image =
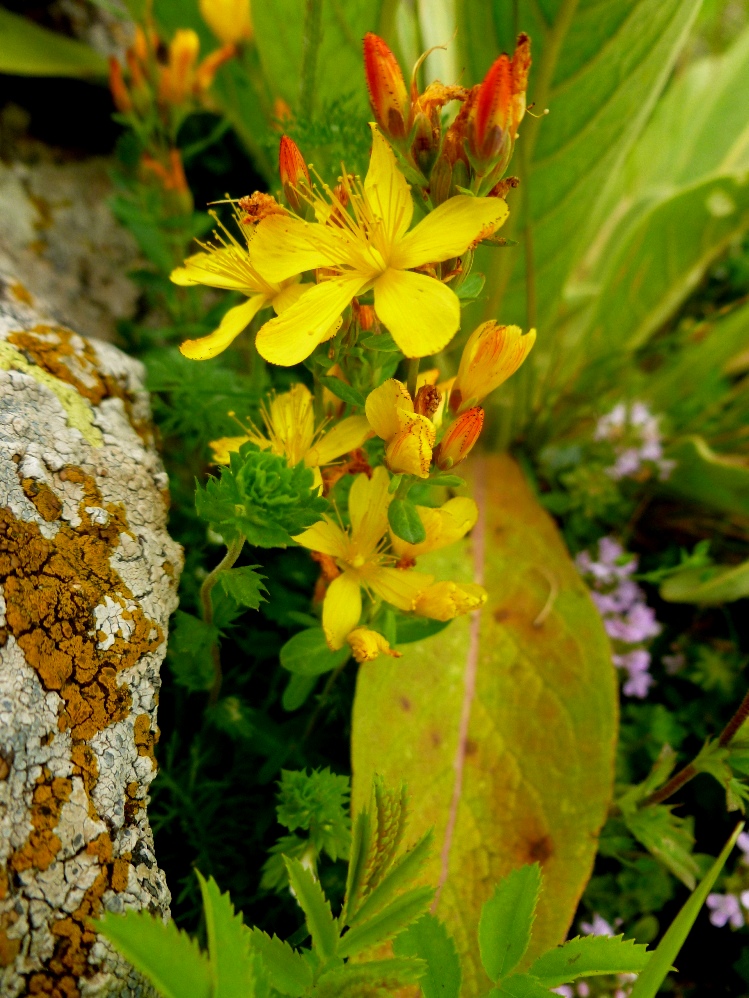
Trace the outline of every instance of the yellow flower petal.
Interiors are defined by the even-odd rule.
[[[307,290],[314,286],[310,283],[302,283],[296,282],[287,285],[280,290],[273,298],[271,303],[276,313],[280,314],[298,301]]]
[[[365,416],[350,416],[333,426],[306,455],[305,461],[308,466],[323,466],[362,445],[372,431]]]
[[[296,542],[305,548],[338,558],[345,559],[348,553],[349,545],[347,536],[339,526],[330,518],[326,516],[320,521],[302,533],[293,537]]]
[[[420,555],[442,548],[458,541],[475,525],[478,515],[478,509],[473,499],[466,497],[457,497],[447,501],[442,507],[436,509],[427,507],[417,506],[417,511],[426,531],[426,539],[418,544],[409,544],[391,533],[392,547],[400,558],[415,559]]]
[[[460,399],[458,413],[480,401],[517,371],[527,357],[535,342],[536,331],[532,329],[524,337],[519,326],[503,326],[494,321],[488,321],[477,327],[466,342],[461,358],[458,373],[453,386]]]
[[[382,219],[387,237],[389,241],[399,240],[407,231],[413,215],[413,204],[408,183],[398,168],[392,150],[375,125],[371,124],[373,140],[370,162],[364,185],[365,196],[368,204],[375,215]]]
[[[408,414],[401,412],[400,417],[402,428],[389,442],[386,451],[386,458],[389,468],[396,474],[406,473],[428,478],[435,438],[435,427],[427,417],[417,414]]]
[[[365,560],[369,558],[376,548],[387,529],[387,510],[392,497],[388,491],[390,480],[387,470],[380,465],[374,471],[370,480],[365,474],[357,475],[349,494],[349,512],[352,530],[352,546],[360,559]]]
[[[487,592],[482,586],[470,583],[460,584],[448,581],[434,583],[419,596],[414,607],[414,612],[418,615],[442,621],[450,620],[457,616],[479,609],[487,601]]]
[[[369,661],[374,661],[381,653],[396,658],[402,657],[402,653],[392,649],[386,638],[377,632],[365,627],[357,627],[347,636],[347,642],[351,647],[355,660],[360,664]]]
[[[408,413],[413,413],[413,402],[405,385],[396,379],[391,378],[368,394],[365,405],[365,413],[371,427],[380,438],[388,440],[401,430],[401,422],[398,415],[398,409]]]
[[[252,292],[262,292],[266,290],[262,282],[255,279],[247,266],[248,254],[238,247],[231,246],[209,252],[200,252],[187,258],[182,266],[173,270],[169,277],[172,282],[181,286],[203,285],[228,290],[238,290],[248,294]]]
[[[402,611],[409,612],[414,609],[421,594],[427,590],[433,582],[434,576],[411,570],[404,570],[376,565],[370,565],[362,574],[363,581],[378,595],[389,603]]]
[[[258,312],[269,303],[265,295],[255,294],[245,302],[229,310],[223,318],[218,328],[212,333],[205,337],[195,340],[187,340],[180,345],[180,352],[185,356],[194,360],[204,360],[213,358],[227,348],[236,337],[247,327]]]
[[[387,327],[404,355],[411,358],[427,356],[443,349],[458,330],[460,322],[460,307],[458,298],[448,287],[436,279],[425,275],[389,268],[374,282],[375,309],[377,316]]]
[[[308,388],[303,383],[297,383],[287,392],[278,395],[271,401],[269,415],[270,435],[276,448],[284,453],[290,465],[295,465],[304,459],[314,440],[315,428],[313,398]]]
[[[443,261],[463,254],[468,247],[482,235],[489,235],[502,225],[509,213],[506,203],[503,199],[458,195],[447,200],[428,215],[395,246],[389,262],[393,268],[406,269],[417,267],[427,263]]]
[[[317,345],[328,337],[330,328],[362,287],[361,277],[342,277],[325,281],[312,287],[302,295],[296,303],[263,325],[257,334],[256,345],[259,353],[266,361],[283,366],[291,366],[301,362],[311,354]]]
[[[354,573],[344,572],[332,581],[325,595],[323,606],[322,623],[328,645],[333,651],[342,648],[349,634],[359,622],[362,606],[360,584]]]
[[[335,264],[341,260],[341,237],[331,228],[313,223],[309,223],[290,215],[273,214],[262,220],[257,226],[251,245],[251,259],[258,272],[268,281],[279,282],[308,270]]]
[[[245,436],[229,437],[220,438],[208,444],[213,452],[213,461],[217,464],[228,464],[230,460],[230,454],[233,452],[238,452],[242,445],[250,440],[250,436],[244,435]]]

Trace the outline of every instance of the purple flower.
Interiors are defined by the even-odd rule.
[[[563,996],[566,998],[574,998],[574,992],[571,986],[567,985],[562,985],[554,989],[551,989],[551,993],[557,994]]]
[[[707,905],[711,912],[709,917],[712,924],[717,927],[722,927],[727,924],[736,929],[741,928],[744,924],[744,918],[741,908],[739,898],[733,894],[710,893],[707,898]]]
[[[742,862],[745,864],[749,864],[749,832],[742,832],[738,837],[736,845],[737,844],[742,853]],[[742,894],[742,904],[744,903]],[[744,905],[745,907],[749,907],[748,905]]]
[[[647,697],[650,687],[655,681],[648,671],[638,674],[630,675],[623,685],[622,690],[624,695],[643,699]]]
[[[592,922],[580,922],[580,930],[586,935],[605,936],[613,936],[615,933],[611,925],[598,913],[594,913]]]
[[[663,459],[663,448],[659,421],[642,402],[618,403],[611,412],[599,418],[594,434],[595,441],[607,441],[613,444],[615,463],[605,470],[615,480],[637,476],[646,463],[654,466],[660,480],[667,478],[673,468],[674,462]]]

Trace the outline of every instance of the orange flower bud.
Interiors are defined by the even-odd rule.
[[[286,199],[293,210],[298,213],[303,213],[305,206],[303,192],[312,188],[308,168],[296,143],[285,134],[280,140],[279,153],[279,167],[280,177]]]
[[[468,139],[467,150],[476,169],[482,173],[493,170],[497,176],[504,172],[511,156],[519,124],[525,112],[525,93],[530,62],[530,40],[527,35],[520,35],[512,59],[505,54],[500,55],[490,68],[478,89],[470,111],[467,134]]]
[[[359,327],[362,332],[367,332],[375,328],[377,322],[374,307],[370,305],[360,305],[356,299],[354,301],[354,314],[358,323]]]
[[[166,66],[162,66],[159,83],[159,99],[163,104],[178,106],[185,103],[192,92],[194,80],[194,71],[199,51],[199,38],[192,29],[178,29],[169,46],[168,62]]]
[[[484,410],[480,407],[475,407],[468,410],[458,417],[448,429],[443,439],[436,449],[435,456],[435,461],[440,470],[447,470],[457,465],[465,459],[477,441],[482,429],[484,420]]]
[[[236,48],[234,44],[226,44],[208,55],[201,62],[196,71],[195,80],[194,95],[199,96],[209,88],[213,82],[217,71],[221,65],[236,54]]]
[[[417,615],[423,616],[442,621],[446,621],[478,609],[486,602],[488,594],[482,586],[472,583],[459,584],[451,581],[442,581],[430,585],[417,599],[414,610]]]
[[[109,84],[115,105],[120,113],[127,113],[131,111],[133,107],[129,92],[124,81],[121,64],[115,57],[109,57]]]
[[[408,92],[401,70],[395,57],[385,42],[378,36],[370,32],[364,36],[364,61],[366,80],[371,105],[376,119],[383,132],[392,139],[404,139],[410,124],[410,104]]]

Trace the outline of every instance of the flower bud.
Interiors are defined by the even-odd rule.
[[[431,172],[430,181],[430,192],[433,203],[437,206],[441,204],[448,199],[451,185],[452,173],[452,166],[450,160],[443,154],[437,160]]]
[[[199,37],[192,29],[178,29],[169,45],[168,64],[161,67],[159,86],[159,101],[165,105],[178,106],[184,104],[192,94],[194,79],[194,71],[199,52]]]
[[[391,648],[389,642],[380,634],[365,627],[358,627],[351,631],[346,639],[351,648],[355,659],[359,664],[375,660],[381,654],[385,654],[395,658],[402,657],[402,653]]]
[[[471,612],[480,608],[487,601],[487,592],[481,585],[468,583],[460,584],[450,581],[442,581],[430,585],[418,598],[414,607],[414,612],[418,615],[442,621],[448,621],[459,615]]]
[[[110,89],[117,110],[123,113],[129,113],[133,108],[133,104],[124,79],[121,65],[115,57],[109,57],[109,81]]]
[[[385,42],[378,36],[370,32],[364,36],[364,61],[366,80],[371,105],[377,122],[385,135],[396,140],[405,138],[410,126],[410,104],[408,92],[401,70],[395,57]]]
[[[212,83],[219,67],[225,62],[236,54],[236,47],[232,44],[227,44],[205,56],[197,68],[195,75],[195,82],[193,90],[194,96],[198,97],[208,90]]]
[[[435,462],[440,470],[447,470],[457,465],[465,459],[477,441],[482,429],[484,420],[484,410],[480,407],[475,407],[468,410],[461,415],[451,424],[441,442],[435,450]]]
[[[251,18],[250,0],[199,0],[199,5],[201,16],[213,33],[222,43],[235,45],[251,39],[253,35],[253,30]]]
[[[503,326],[492,320],[477,327],[466,342],[450,398],[450,407],[453,412],[460,413],[479,402],[517,371],[528,355],[535,342],[536,334],[534,329],[524,336],[519,326]]]
[[[423,478],[428,478],[435,437],[435,429],[431,421],[424,416],[402,414],[401,421],[403,428],[390,439],[386,448],[386,460],[389,468],[395,474],[410,474]]]
[[[413,137],[411,147],[411,154],[416,164],[425,176],[429,176],[440,146],[441,133],[439,118],[435,126],[426,114],[420,112],[415,115]]]
[[[306,207],[303,195],[305,191],[311,190],[311,183],[308,168],[296,143],[285,134],[280,140],[279,153],[279,172],[285,196],[292,210],[299,214],[303,213]]]
[[[432,385],[424,384],[418,389],[414,402],[414,411],[419,414],[431,418],[438,409],[442,400],[442,396],[440,391]]]
[[[483,175],[492,171],[498,177],[504,172],[510,159],[519,124],[525,112],[525,94],[530,63],[530,40],[527,35],[520,35],[512,58],[504,54],[500,55],[491,67],[477,90],[469,115],[467,133],[467,152],[476,170]]]

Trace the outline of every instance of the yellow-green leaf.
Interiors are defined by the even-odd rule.
[[[48,30],[23,17],[0,8],[0,72],[8,74],[61,77],[107,77],[107,64],[105,58],[83,43]]]
[[[481,907],[502,877],[523,864],[541,862],[545,881],[526,963],[564,939],[592,865],[597,835],[606,814],[612,786],[617,697],[609,644],[599,617],[553,523],[532,494],[515,462],[507,456],[490,456],[472,461],[472,490],[481,514],[471,540],[420,560],[419,567],[459,581],[484,580],[490,597],[480,616],[455,620],[445,632],[404,648],[399,661],[379,659],[360,668],[353,718],[354,809],[366,804],[374,771],[382,774],[390,786],[406,780],[412,799],[407,837],[411,843],[432,826],[435,830],[435,846],[419,880],[439,887],[436,915],[445,922],[463,959],[463,998],[484,994],[490,985],[479,960],[477,930]]]

